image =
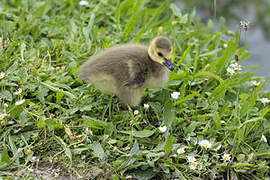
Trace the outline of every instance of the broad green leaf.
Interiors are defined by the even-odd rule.
[[[182,14],[180,8],[179,8],[174,4],[172,3],[170,6],[170,8],[175,16],[179,17],[180,19],[182,16]]]
[[[260,114],[260,117],[264,117],[270,110],[270,108],[264,108],[266,109],[262,109],[259,114]]]
[[[84,120],[85,125],[91,127],[99,129],[103,129],[107,127],[108,125],[109,127],[109,123],[108,123],[104,121],[98,120],[94,118],[87,116],[82,116],[82,117],[85,121]]]
[[[177,66],[180,66],[182,62],[183,62],[185,58],[188,54],[190,52],[190,48],[191,46],[189,43],[188,46],[184,53],[180,59],[177,63]]]
[[[47,81],[45,82],[41,82],[41,84],[45,86],[51,90],[55,92],[62,92],[62,93],[70,98],[71,98],[75,99],[76,97],[71,93],[67,91],[65,91],[61,89],[60,89],[57,87],[56,86],[54,83]]]
[[[217,54],[221,49],[222,48],[218,48],[213,50],[199,55],[199,57],[204,57],[208,56],[217,55]]]
[[[214,65],[210,65],[212,70],[216,69],[215,70],[216,75],[217,74],[220,74],[221,72],[232,59],[234,57],[236,50],[238,46],[238,33],[236,30],[234,37],[229,40],[227,48],[223,52],[220,58],[218,58]]]
[[[8,152],[6,148],[4,148],[2,153],[1,154],[1,162],[11,163],[9,162],[11,162],[10,158],[8,154]]]
[[[137,154],[139,154],[139,145],[137,141],[136,140],[130,152],[130,155]]]
[[[240,110],[240,117],[243,117],[245,114],[246,116],[246,114],[250,108],[251,107],[254,105],[257,100],[258,96],[258,93],[260,89],[264,86],[265,82],[262,83],[257,87],[256,88],[251,94],[246,102],[243,104],[241,109]]]
[[[105,160],[105,154],[103,149],[100,143],[96,142],[92,142],[94,143],[90,145],[90,147],[93,151],[93,155],[97,157],[101,160]]]
[[[70,160],[72,164],[72,154],[70,149],[63,140],[59,137],[58,136],[54,136],[55,140],[60,144],[63,149],[64,149],[65,153]]]
[[[176,142],[176,138],[174,136],[170,135],[169,137],[168,135],[164,148],[165,154],[168,155],[170,154],[174,143]]]
[[[235,165],[234,163],[231,167],[233,168],[242,167],[250,167],[254,166],[254,164],[244,163],[237,163]]]
[[[243,100],[246,100],[249,96],[249,94],[243,93],[238,96]]]
[[[63,97],[63,93],[61,92],[56,92],[56,103],[60,103]]]
[[[213,73],[204,71],[200,71],[202,72],[199,72],[193,75],[194,78],[205,76],[211,77],[218,80],[219,81],[221,82],[219,83],[224,83],[224,80],[218,76]]]
[[[128,167],[136,161],[136,159],[135,158],[131,158],[125,161],[119,166],[118,166],[117,170],[121,170]]]
[[[167,107],[164,109],[162,120],[167,127],[171,127],[172,125],[173,120],[175,117],[175,115],[172,104],[170,102],[170,104],[165,106]]]
[[[6,100],[11,102],[13,98],[12,99],[12,95],[11,92],[7,90],[3,90],[0,95],[0,98],[4,100]]]
[[[45,127],[45,123],[42,117],[39,117],[39,121],[37,123],[37,127],[40,128],[44,128]]]
[[[197,91],[196,91],[186,96],[185,97],[178,100],[173,104],[176,105],[181,104],[181,103],[190,99],[194,97],[199,94],[201,90]]]
[[[135,137],[144,138],[152,136],[155,132],[155,130],[145,130],[139,131],[133,130],[135,131],[120,131],[120,133],[131,135],[133,135]]]
[[[120,170],[125,168],[129,166],[135,162],[136,161],[136,157],[135,159],[132,155],[140,153],[139,152],[139,146],[137,142],[138,141],[136,141],[133,146],[130,152],[130,156],[128,160],[124,161],[120,166],[118,166],[117,170]]]
[[[132,177],[136,179],[143,180],[148,180],[154,177],[155,174],[152,169],[141,170],[139,169],[132,173]]]

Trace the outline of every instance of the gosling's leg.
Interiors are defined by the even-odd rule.
[[[137,110],[136,109],[136,108],[128,105],[122,104],[119,105],[119,110],[122,111],[129,111],[131,109],[133,111]]]
[[[134,89],[126,87],[121,87],[123,88],[120,88],[118,93],[117,94],[121,101],[125,104],[127,104],[133,107],[137,106],[141,101],[142,95],[142,93],[140,89]]]

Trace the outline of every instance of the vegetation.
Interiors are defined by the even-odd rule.
[[[92,179],[254,179],[269,177],[270,140],[269,103],[270,93],[259,91],[267,82],[257,77],[238,64],[250,56],[245,46],[240,48],[238,30],[229,31],[224,24],[224,19],[220,19],[220,31],[214,30],[214,23],[209,19],[207,26],[195,19],[195,11],[185,15],[174,4],[167,1],[127,0],[123,1],[103,0],[92,0],[87,4],[81,6],[77,0],[42,1],[30,0],[3,0],[0,9],[0,37],[2,43],[0,49],[0,116],[1,120],[0,133],[0,174],[1,178],[36,179],[45,176],[53,178],[72,175],[73,178]],[[77,78],[79,66],[91,56],[102,49],[122,43],[131,42],[147,44],[156,35],[167,35],[174,43],[173,59],[176,69],[172,72],[168,86],[163,89],[147,89],[141,106],[137,107],[137,111],[119,111],[119,99],[105,95],[90,85],[83,82]]]

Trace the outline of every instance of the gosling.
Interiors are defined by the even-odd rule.
[[[141,102],[142,94],[142,90],[145,88],[156,88],[163,87],[168,82],[169,76],[169,70],[173,72],[174,68],[171,58],[173,48],[171,42],[167,37],[159,36],[152,40],[148,48],[142,45],[132,44],[127,44],[116,47],[109,48],[93,56],[79,68],[79,78],[92,84],[106,94],[116,94],[125,105],[136,106]]]

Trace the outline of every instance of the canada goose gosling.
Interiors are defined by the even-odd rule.
[[[99,89],[104,93],[117,95],[124,104],[128,104],[132,106],[136,106],[140,103],[142,96],[142,90],[145,88],[158,88],[163,86],[167,83],[169,76],[169,71],[175,70],[171,60],[172,49],[173,49],[171,41],[167,37],[159,36],[152,40],[148,48],[142,45],[130,44],[126,44],[116,47],[109,48],[93,56],[79,68],[79,78],[83,80],[91,82],[95,87]]]

